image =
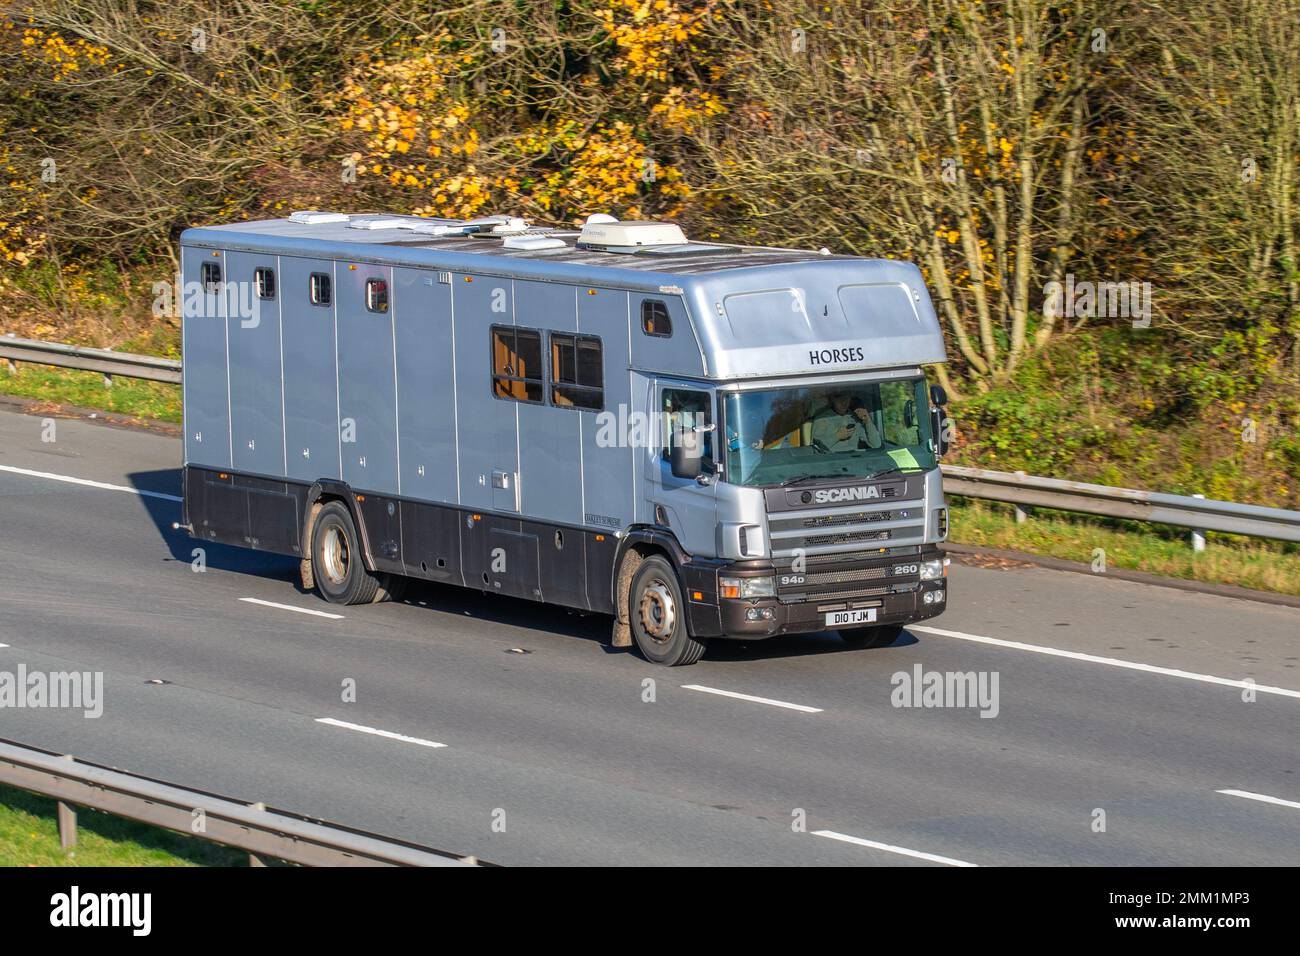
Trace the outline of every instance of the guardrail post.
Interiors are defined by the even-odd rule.
[[[10,359],[6,359],[7,370],[9,374],[17,374],[18,368],[15,362]]]
[[[61,848],[65,851],[69,851],[75,848],[77,840],[77,815],[75,809],[70,805],[60,800],[57,805],[57,812],[58,828]]]
[[[1201,530],[1193,530],[1191,534],[1191,542],[1194,553],[1204,552],[1206,545],[1205,533]],[[1205,499],[1205,494],[1193,494],[1192,497],[1200,499]]]
[[[65,852],[75,848],[77,837],[77,815],[73,806],[62,801],[57,801],[57,823],[61,847]],[[60,759],[69,763],[75,763],[75,758],[70,755],[63,755]]]
[[[113,378],[111,374],[104,373],[103,378],[103,383],[105,388],[111,388],[113,385]]]
[[[1019,504],[1013,504],[1015,520],[1016,524],[1022,524],[1026,522],[1028,517],[1028,512]],[[1027,474],[1023,470],[1014,472],[1017,475],[1023,477]]]

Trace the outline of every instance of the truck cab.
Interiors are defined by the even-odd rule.
[[[739,640],[832,629],[857,647],[892,643],[904,624],[940,615],[946,604],[947,559],[940,548],[948,533],[939,462],[944,446],[944,389],[928,383],[921,366],[945,360],[942,338],[919,272],[911,264],[806,256],[795,261],[710,275],[683,290],[701,344],[704,378],[654,376],[648,383],[659,421],[657,441],[650,443],[645,492],[654,524],[680,543],[691,564],[712,565],[702,577],[717,586],[709,612],[689,615],[695,633]],[[639,645],[664,637],[662,596],[652,594],[631,621]]]

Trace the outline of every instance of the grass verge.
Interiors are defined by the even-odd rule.
[[[950,501],[951,540],[956,543],[1013,550],[1092,564],[1101,548],[1107,567],[1129,569],[1165,576],[1288,594],[1300,594],[1300,546],[1214,533],[1207,534],[1207,550],[1198,554],[1192,550],[1189,530],[1085,516],[1039,508],[1030,509],[1029,520],[1017,525],[1012,505],[954,497]]]
[[[79,807],[77,845],[69,853],[61,849],[57,827],[57,805],[55,800],[25,791],[0,785],[0,866],[150,866],[248,866],[248,854],[201,839]]]
[[[0,369],[0,394],[4,394],[99,409],[127,416],[177,423],[181,422],[181,397],[179,385],[117,377],[111,387],[105,387],[101,373],[21,363],[17,372]]]

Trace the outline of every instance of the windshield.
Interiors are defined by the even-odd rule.
[[[861,478],[881,471],[930,469],[936,466],[925,379],[921,378],[867,381],[730,393],[725,398],[726,477],[730,483],[751,486],[835,477]]]

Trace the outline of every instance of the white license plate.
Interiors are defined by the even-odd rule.
[[[826,627],[835,628],[872,623],[876,621],[877,608],[850,610],[831,612],[825,615]]]

